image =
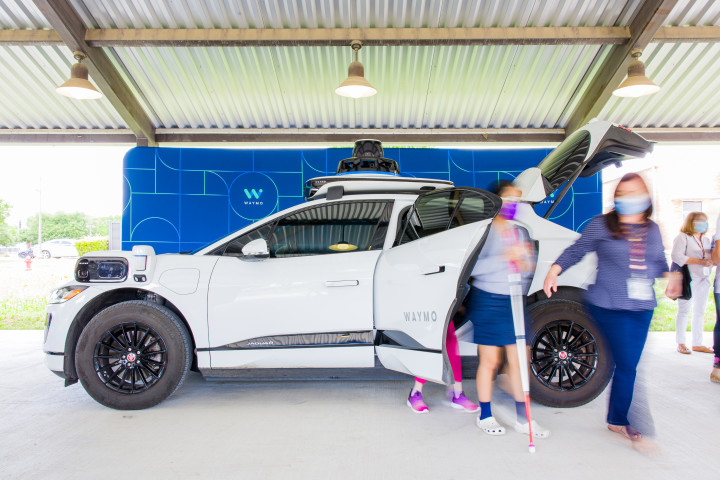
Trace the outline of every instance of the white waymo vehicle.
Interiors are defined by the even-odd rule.
[[[383,158],[379,141],[359,141],[351,159],[340,161],[340,175],[309,180],[304,190],[309,201],[273,215],[190,254],[155,254],[150,246],[135,246],[132,252],[94,252],[78,259],[74,279],[55,291],[48,306],[44,348],[47,366],[71,385],[79,379],[86,391],[101,404],[118,409],[144,409],[163,401],[179,387],[190,369],[197,369],[207,378],[229,378],[264,369],[331,369],[342,377],[342,369],[385,368],[438,382],[454,382],[445,349],[445,333],[467,293],[469,276],[502,200],[497,195],[478,189],[454,186],[447,181],[398,177],[396,162]],[[591,257],[560,275],[558,294],[547,300],[541,287],[548,268],[563,249],[579,235],[538,216],[531,207],[564,185],[554,201],[556,205],[578,176],[591,176],[607,165],[651,152],[653,145],[626,129],[597,121],[571,135],[538,165],[523,172],[515,181],[525,194],[516,221],[526,228],[538,247],[538,265],[527,297],[533,324],[527,336],[531,351],[531,393],[538,402],[555,406],[577,406],[592,400],[607,386],[611,365],[601,336],[580,305],[581,288],[594,278],[595,263]],[[457,324],[462,355],[475,355],[475,346],[463,340],[471,337],[472,325]]]

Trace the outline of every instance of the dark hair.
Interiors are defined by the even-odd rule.
[[[607,227],[612,233],[614,238],[624,238],[624,234],[621,228],[620,223],[619,216],[614,207],[611,211],[605,214],[605,218]],[[618,186],[622,183],[638,179],[641,181],[648,191],[647,186],[641,176],[635,173],[626,173],[620,180],[615,190],[616,194]],[[644,219],[647,223],[653,212],[652,202],[649,207],[643,212]]]
[[[505,179],[494,181],[488,186],[487,190],[497,195],[501,195],[502,191],[510,187],[514,188],[514,185],[512,181]]]

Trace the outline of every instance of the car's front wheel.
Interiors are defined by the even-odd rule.
[[[148,408],[161,402],[180,387],[192,363],[192,353],[190,336],[181,320],[169,308],[146,301],[127,301],[104,309],[94,316],[81,334],[76,348],[75,361],[79,379],[86,391],[99,403],[115,409],[128,410]]]
[[[532,398],[542,404],[554,407],[576,407],[590,402],[604,390],[610,380],[612,364],[609,350],[596,324],[587,314],[579,303],[567,300],[546,300],[531,306],[532,331],[528,338],[530,349],[530,385]]]
[[[51,254],[49,251],[45,250],[44,249],[41,253],[41,257],[44,259],[48,259],[51,258]]]

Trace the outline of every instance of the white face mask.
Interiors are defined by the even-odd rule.
[[[638,195],[629,195],[615,198],[614,202],[617,213],[621,215],[635,215],[644,212],[651,204],[651,200],[649,194],[640,194]]]

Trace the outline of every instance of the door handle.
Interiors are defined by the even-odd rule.
[[[360,281],[356,280],[339,280],[337,281],[327,281],[325,282],[325,286],[330,287],[339,287],[354,286],[358,286]]]
[[[431,275],[435,274],[444,273],[445,271],[445,267],[444,265],[436,267],[439,268],[435,271],[423,273],[423,275]]]

